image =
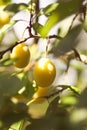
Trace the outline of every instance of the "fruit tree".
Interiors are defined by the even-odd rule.
[[[87,1],[85,0],[28,0],[19,0],[21,1],[13,0],[1,0],[0,3],[0,130],[57,130],[87,130],[87,66]]]

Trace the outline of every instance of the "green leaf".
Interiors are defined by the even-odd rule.
[[[58,7],[56,9],[52,14],[52,15],[49,16],[46,22],[44,27],[42,28],[44,29],[41,29],[40,33],[42,37],[46,37],[51,28],[56,24],[62,20],[68,17],[73,14],[75,14],[79,12],[80,5],[82,4],[82,0],[73,0],[65,2],[60,2]]]
[[[59,106],[58,103],[58,99],[56,99],[51,103],[53,104],[49,104],[49,105],[46,115],[39,118],[34,119],[36,118],[34,118],[30,124],[26,127],[26,130],[35,130],[36,127],[37,129],[38,130],[42,130],[43,127],[43,130],[52,130],[50,129],[57,130],[70,130],[70,128],[69,124],[70,126],[68,118],[68,113],[65,109],[65,108],[62,107],[64,106]],[[41,104],[42,106],[42,102],[39,107],[39,109],[42,109]],[[36,109],[36,114],[38,111],[38,109]]]
[[[18,3],[20,4],[13,3],[11,4],[10,4],[3,9],[6,10],[7,10],[11,12],[16,13],[26,8],[27,6],[28,8],[28,5],[24,3]]]
[[[0,130],[8,130],[13,123],[20,121],[26,118],[27,114],[23,112],[24,113],[18,113],[14,111],[14,112],[9,113],[2,118],[2,126],[3,124],[2,128]],[[7,129],[2,129],[3,128],[9,128]],[[10,109],[10,108],[9,107],[9,109]],[[1,126],[0,125],[0,127],[1,127]],[[13,129],[12,128],[12,130],[13,130]],[[16,128],[16,130],[17,130],[17,129]]]
[[[54,111],[56,112],[58,109],[58,103],[60,99],[60,97],[58,96],[55,98],[54,98],[53,102],[52,100],[48,107],[47,112],[46,110],[46,115],[49,115],[55,112]]]
[[[70,86],[70,88],[69,86],[70,90],[74,92],[75,94],[80,95],[81,92],[79,88],[75,86]]]
[[[13,130],[16,129],[16,130],[20,130],[21,126],[22,126],[24,121],[22,120],[20,121],[19,121],[13,124],[11,127]]]
[[[33,25],[33,29],[38,33],[40,33],[40,32],[43,27],[42,25],[38,23],[34,23]]]
[[[29,107],[28,112],[33,118],[39,118],[44,116],[48,107],[49,104],[47,99],[45,98],[36,98],[38,99],[33,99],[27,103],[28,107]]]
[[[60,56],[64,54],[69,51],[70,51],[74,48],[76,47],[79,42],[80,39],[78,39],[78,35],[79,35],[82,29],[82,26],[80,25],[78,25],[74,27],[60,42],[57,43],[59,44],[56,44],[52,50],[52,53],[56,56]],[[61,52],[63,53],[60,53]]]
[[[85,88],[83,92],[82,92],[80,97],[79,100],[78,104],[78,108],[86,108],[87,110],[87,88]]]
[[[60,3],[53,3],[55,4],[51,4],[49,5],[41,11],[41,14],[43,14],[47,16],[48,16],[55,11],[59,4]]]
[[[79,95],[80,95],[80,89],[75,86],[67,85],[58,85],[60,86],[56,86],[64,89],[62,90],[70,89],[74,94]]]
[[[9,75],[10,74],[1,74],[0,77],[0,113],[1,111],[3,108],[3,107],[9,98],[11,96],[15,95],[18,91],[18,89],[19,91],[22,86],[22,83],[21,82],[17,77]]]
[[[58,49],[62,52],[67,52],[71,50],[76,47],[79,42],[78,38],[77,37],[80,33],[82,29],[82,26],[80,25],[75,26],[72,30],[71,28],[71,31],[67,34],[69,35],[66,35],[64,39],[60,41],[58,45]],[[72,39],[74,40],[71,40]]]
[[[17,93],[18,91],[19,90],[20,90],[22,86],[22,82],[15,76],[12,76],[8,74],[1,74],[0,77],[0,95],[8,97],[13,95]]]
[[[0,66],[8,66],[12,65],[12,63],[16,60],[12,59],[6,58],[8,59],[1,59],[0,64]]]
[[[74,105],[78,102],[77,101],[76,97],[72,96],[64,96],[61,101],[61,103],[65,104],[66,105]]]
[[[29,81],[29,76],[27,72],[25,73],[24,74],[24,75],[22,79],[23,83],[23,84],[25,87],[24,95],[29,98],[32,98],[32,94],[33,95],[35,91],[34,92],[34,87],[32,86],[32,82]]]

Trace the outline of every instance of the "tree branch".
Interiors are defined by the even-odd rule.
[[[6,52],[11,51],[12,51],[13,48],[18,44],[25,42],[31,38],[41,38],[41,36],[39,35],[33,35],[31,32],[31,30],[29,30],[30,36],[20,41],[15,42],[15,44],[5,50],[1,51],[0,52],[0,60]],[[46,38],[53,39],[51,38],[56,38],[60,40],[62,39],[62,37],[55,35],[51,35],[44,38]]]

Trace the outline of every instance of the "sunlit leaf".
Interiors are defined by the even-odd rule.
[[[64,96],[61,101],[64,105],[75,105],[77,102],[76,98],[73,96],[65,96],[67,97]]]
[[[40,32],[43,27],[44,26],[38,23],[34,23],[33,26],[34,30],[38,33]]]
[[[79,95],[81,92],[79,88],[75,86],[70,86],[70,88],[69,86],[70,90]]]
[[[82,2],[82,0],[78,1],[80,0],[74,0],[76,1],[71,0],[71,1],[64,2],[60,2],[59,5],[52,15],[50,15],[48,19],[45,24],[45,25],[41,31],[40,32],[41,36],[44,37],[45,37],[53,26],[62,20],[68,17],[73,14],[77,14],[75,13],[79,12],[79,8]]]
[[[24,121],[22,121],[24,120],[20,121],[16,123],[15,122],[12,126],[11,124],[11,129],[21,130],[19,129],[22,128],[22,125]]]
[[[39,130],[43,130],[41,129],[46,130],[52,130],[50,129],[57,130],[64,130],[62,129],[66,130],[70,130],[70,128],[68,120],[68,115],[66,110],[62,107],[58,107],[58,105],[56,105],[53,110],[52,106],[50,109],[50,113],[45,115],[44,117],[40,117],[39,119],[33,119],[31,123],[26,127],[26,130],[30,130],[28,129],[34,130],[36,128]],[[48,110],[49,112],[49,108],[48,106]],[[37,110],[38,112],[38,109]]]
[[[29,102],[28,102],[27,106],[28,104],[29,110],[28,108],[28,112],[32,117],[33,118],[39,118],[44,116],[46,112],[48,105],[49,105],[47,99],[45,98],[36,98],[38,99],[33,99]]]
[[[41,13],[47,16],[48,16],[55,11],[59,4],[60,3],[55,3],[48,5],[48,6],[43,9],[42,9]]]
[[[8,66],[13,65],[11,64],[15,61],[13,60],[8,58],[0,61],[0,66]]]

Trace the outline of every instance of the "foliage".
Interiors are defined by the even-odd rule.
[[[86,0],[56,0],[56,2],[49,3],[44,8],[40,6],[43,1],[37,0],[31,0],[26,3],[24,1],[18,3],[14,3],[10,0],[0,0],[0,8],[3,4],[5,6],[4,11],[8,13],[10,17],[10,21],[6,23],[2,26],[0,26],[0,130],[36,130],[34,129],[41,130],[87,130],[87,78],[86,80],[87,72],[87,45],[86,41],[87,37],[87,4]],[[43,57],[46,57],[53,61],[56,68],[56,77],[54,82],[49,86],[38,91],[39,86],[38,86],[34,79],[33,73],[34,67],[38,60]],[[22,43],[26,44],[30,51],[30,56],[29,54],[30,62],[26,67],[22,68],[18,68],[14,65],[15,59],[11,59],[10,55],[14,47]],[[16,31],[16,25],[18,25],[19,34],[21,31],[21,21],[22,23],[22,28],[24,24],[25,26],[22,33],[21,39],[17,34]],[[17,18],[14,17],[21,13],[25,16],[30,16],[25,19],[25,17]],[[47,76],[43,79],[43,83],[44,83]],[[43,45],[45,40],[45,50]],[[37,94],[37,97],[34,95]],[[23,59],[24,62],[24,56]]]

